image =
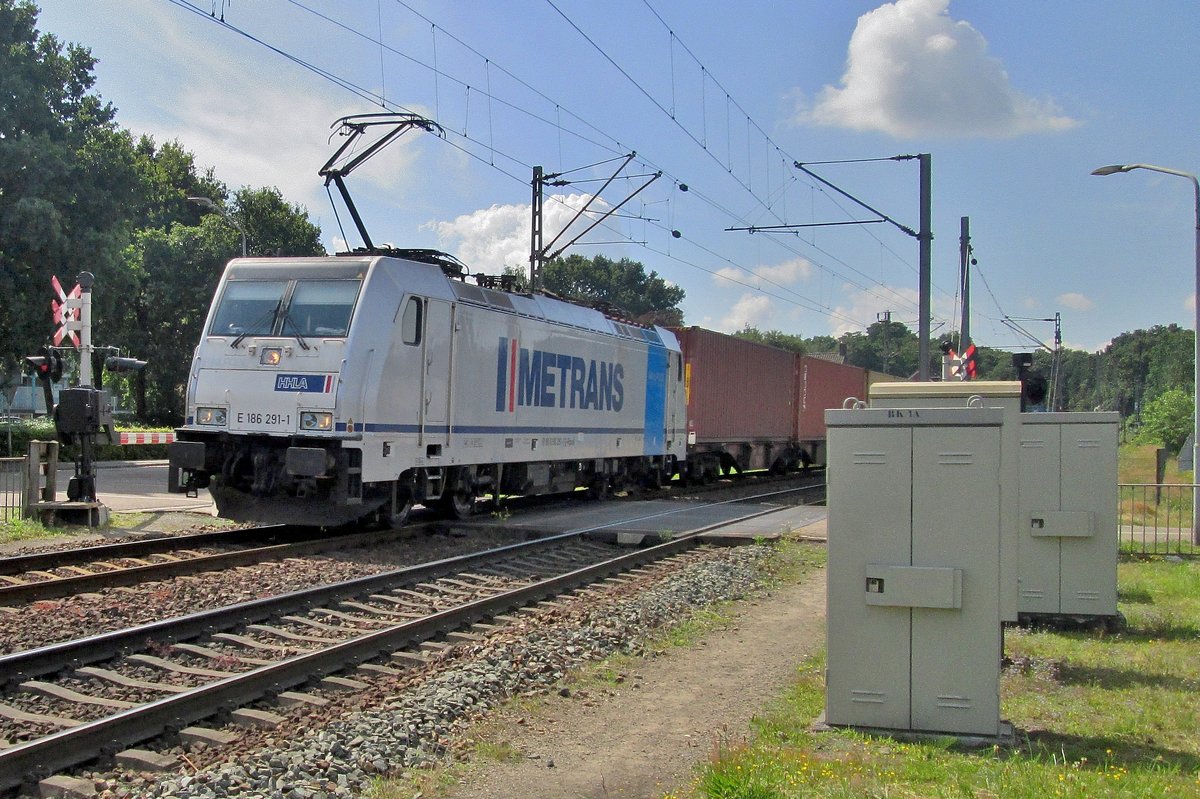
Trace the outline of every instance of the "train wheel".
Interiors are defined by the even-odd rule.
[[[470,484],[469,475],[465,470],[455,469],[451,474],[441,501],[444,509],[451,517],[462,520],[469,518],[474,512],[475,498],[475,491]]]
[[[601,501],[609,499],[611,495],[611,484],[608,475],[598,475],[589,485],[587,491],[588,497],[592,499]]]
[[[457,490],[443,499],[443,503],[446,510],[453,518],[464,520],[468,518],[473,514],[475,502],[475,497],[473,493],[465,490]]]
[[[389,512],[385,520],[390,527],[394,529],[402,527],[408,522],[414,504],[410,489],[397,487],[393,501],[388,506]]]

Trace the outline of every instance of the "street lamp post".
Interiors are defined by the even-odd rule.
[[[1192,463],[1193,471],[1193,487],[1197,484],[1197,476],[1200,472],[1200,182],[1195,174],[1159,166],[1146,164],[1107,165],[1093,170],[1092,175],[1104,176],[1141,169],[1182,177],[1190,180],[1193,185],[1195,198],[1195,282],[1196,290],[1194,324],[1195,328],[1194,341],[1194,406]],[[1193,489],[1192,535],[1194,543],[1200,544],[1200,491]]]
[[[247,246],[247,236],[244,228],[238,221],[228,214],[224,208],[208,197],[190,196],[186,198],[188,202],[194,203],[204,209],[217,212],[225,221],[238,230],[241,235],[242,257],[247,257],[248,253]]]

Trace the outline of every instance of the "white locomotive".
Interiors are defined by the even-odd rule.
[[[219,284],[188,378],[186,420],[169,452],[172,478],[183,492],[210,488],[221,516],[241,520],[331,526],[364,519],[402,525],[413,503],[441,502],[455,516],[469,515],[478,496],[560,492],[584,487],[601,494],[628,480],[654,484],[671,477],[685,454],[686,423],[682,359],[676,335],[664,328],[643,326],[544,295],[500,291],[491,278],[467,282],[464,267],[448,255],[416,249],[387,255],[350,255],[310,258],[247,258],[231,260]]]

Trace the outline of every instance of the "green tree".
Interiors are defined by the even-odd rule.
[[[851,332],[842,336],[841,345],[845,347],[847,363],[901,377],[916,373],[919,360],[919,343],[917,335],[901,322],[891,321],[878,321],[869,326],[864,333]],[[940,369],[931,373],[940,374]]]
[[[211,171],[197,168],[193,155],[175,140],[159,146],[148,136],[138,138],[115,125],[115,108],[91,92],[95,62],[88,50],[37,31],[38,8],[29,0],[0,0],[0,298],[0,376],[14,375],[21,358],[49,340],[53,329],[49,311],[52,274],[69,288],[82,270],[96,277],[92,299],[93,343],[115,347],[150,362],[138,378],[113,378],[112,386],[133,392],[139,417],[174,422],[182,418],[182,391],[189,363],[214,287],[227,260],[241,253],[239,233],[227,221],[185,201],[188,196],[204,196],[224,205],[246,230],[254,252],[265,254],[314,255],[323,253],[318,232],[303,210],[286,202],[277,190],[242,188],[232,196]]]
[[[683,311],[678,307],[685,295],[684,290],[667,282],[652,270],[648,275],[642,263],[625,258],[615,261],[600,254],[591,258],[579,255],[571,255],[564,258],[557,258],[545,264],[542,271],[542,284],[545,289],[568,298],[586,301],[607,303],[620,309],[638,322],[671,326],[683,326]]]
[[[1178,452],[1192,430],[1194,422],[1194,404],[1193,397],[1183,389],[1173,388],[1165,391],[1146,404],[1142,412],[1142,425],[1138,434],[1139,443],[1160,444],[1171,452]]]
[[[1097,404],[1118,410],[1125,416],[1135,413],[1137,408],[1171,388],[1186,388],[1192,386],[1194,371],[1194,332],[1172,324],[1167,326],[1155,326],[1146,331],[1141,329],[1118,335],[1105,350],[1104,381],[1100,389],[1100,400]]]
[[[286,201],[276,187],[254,189],[244,188],[235,192],[232,207],[228,213],[240,222],[246,230],[250,255],[310,256],[325,255],[325,250],[320,241],[320,229],[309,220],[306,210],[300,206]]]
[[[775,347],[800,353],[808,351],[808,344],[800,335],[788,334],[778,330],[762,331],[748,324],[741,330],[732,334],[736,337],[769,345]]]
[[[128,317],[135,322],[122,338],[137,356],[147,361],[147,367],[130,385],[139,418],[175,424],[182,420],[185,387],[192,352],[200,338],[208,307],[227,261],[241,254],[241,234],[219,214],[207,213],[194,226],[176,222],[168,228],[143,229],[126,252],[127,273],[135,278],[128,292]],[[308,256],[324,254],[319,229],[308,220],[305,210],[284,200],[276,188],[244,189],[237,191],[228,213],[244,225],[252,254],[264,250],[271,255]]]
[[[123,210],[140,191],[131,139],[114,125],[115,109],[92,93],[94,60],[86,48],[61,44],[54,36],[37,31],[37,7],[28,0],[0,0],[0,297],[4,297],[4,312],[0,314],[0,360],[11,366],[50,337],[51,327],[48,306],[51,298],[50,277],[57,274],[69,286],[76,274],[86,269],[104,281],[118,265],[130,229]]]

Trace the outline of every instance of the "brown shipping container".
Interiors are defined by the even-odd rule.
[[[752,441],[787,442],[795,432],[796,371],[797,359],[793,352],[696,327],[675,330],[684,355],[689,443]]]
[[[826,432],[824,410],[842,408],[845,400],[850,397],[865,401],[867,396],[867,372],[858,367],[809,356],[800,356],[796,404],[800,411],[798,415],[799,425],[796,438],[800,441],[824,440]]]

